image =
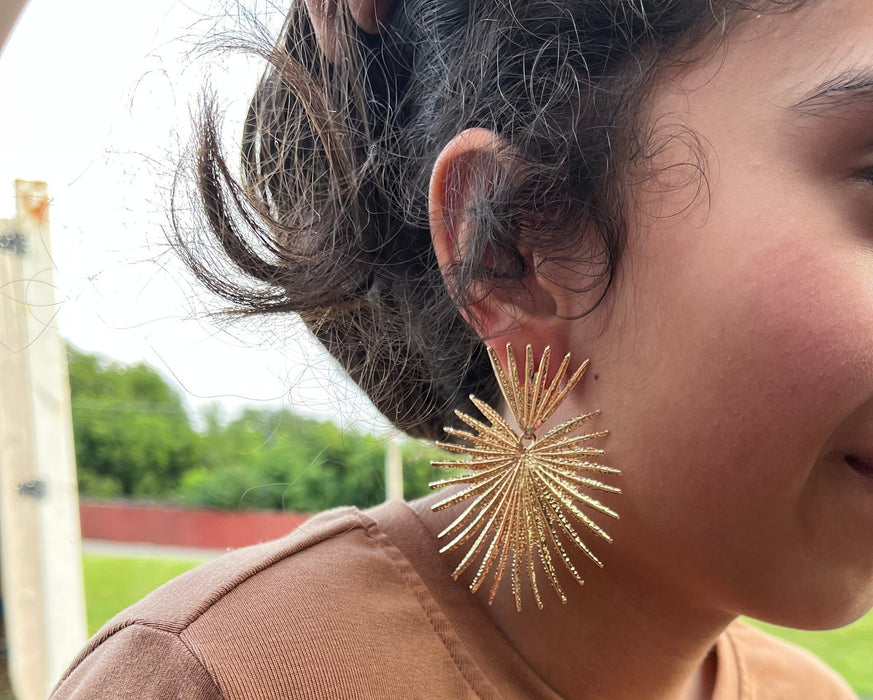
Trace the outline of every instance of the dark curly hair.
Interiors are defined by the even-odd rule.
[[[321,52],[303,2],[294,3],[277,44],[263,52],[270,63],[252,99],[243,131],[240,179],[235,177],[220,151],[217,109],[207,101],[199,125],[195,173],[202,217],[191,226],[189,212],[174,211],[175,241],[186,262],[206,285],[244,313],[296,312],[390,420],[410,435],[433,438],[454,421],[454,409],[468,410],[468,394],[492,399],[497,390],[481,340],[464,321],[457,308],[471,291],[518,284],[530,271],[521,250],[536,251],[539,259],[575,258],[585,249],[595,272],[579,286],[606,296],[625,244],[624,173],[628,164],[644,165],[658,148],[653,127],[645,122],[645,102],[657,70],[693,59],[694,51],[717,46],[733,25],[756,13],[791,10],[804,0],[398,0],[392,18],[376,37],[362,33],[341,6],[337,19],[337,52],[329,62]],[[430,242],[427,196],[430,171],[443,146],[461,130],[481,126],[502,136],[523,176],[485,178],[472,218],[477,225],[465,257],[444,283]]]

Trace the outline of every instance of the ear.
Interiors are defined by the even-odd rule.
[[[342,0],[306,0],[306,5],[320,49],[329,62],[336,63],[338,59],[337,32],[337,15],[340,11],[339,4]],[[393,0],[346,0],[346,5],[353,21],[360,29],[369,34],[378,34],[381,26],[388,22],[391,15]]]
[[[454,271],[470,249],[473,237],[481,234],[474,215],[478,204],[490,196],[502,178],[522,177],[514,152],[505,139],[487,129],[473,128],[461,132],[445,146],[436,161],[431,176],[429,194],[429,214],[432,239],[440,269],[449,289],[455,294]],[[483,281],[480,286],[467,291],[466,298],[455,299],[465,319],[486,343],[493,346],[503,357],[507,341],[521,348],[530,343],[536,352],[541,352],[548,344],[555,353],[564,353],[568,344],[566,322],[558,315],[559,306],[563,305],[560,290],[539,274],[537,261],[530,251],[519,250],[526,263],[527,275],[514,286],[490,285]]]

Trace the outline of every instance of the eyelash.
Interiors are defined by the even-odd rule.
[[[873,167],[862,169],[858,175],[858,179],[862,182],[873,185]]]

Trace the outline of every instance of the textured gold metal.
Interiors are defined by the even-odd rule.
[[[445,427],[446,433],[469,444],[437,443],[444,450],[472,457],[465,461],[434,461],[432,465],[452,469],[467,467],[467,474],[430,483],[431,488],[468,485],[431,506],[436,511],[470,501],[466,508],[438,537],[450,539],[439,551],[447,554],[474,540],[453,573],[456,580],[478,557],[482,557],[469,588],[475,593],[494,569],[488,601],[491,605],[509,564],[511,587],[517,610],[522,608],[522,574],[527,577],[537,607],[544,607],[537,583],[538,564],[563,603],[567,599],[558,579],[553,559],[558,557],[577,583],[584,583],[567,550],[570,542],[599,567],[603,565],[583,541],[575,527],[578,523],[609,543],[612,538],[579,508],[583,506],[616,519],[619,515],[580,489],[620,493],[620,489],[582,475],[588,472],[621,474],[617,469],[592,461],[605,455],[604,450],[583,444],[608,434],[607,430],[574,436],[576,430],[600,413],[596,410],[555,426],[539,439],[536,434],[581,380],[589,364],[587,360],[564,382],[570,362],[570,353],[565,356],[547,386],[550,352],[547,346],[536,367],[531,346],[527,345],[521,377],[511,344],[507,344],[507,371],[503,370],[496,352],[489,346],[488,353],[502,394],[521,431],[515,430],[495,409],[474,396],[469,397],[488,422],[488,424],[457,410],[456,415],[475,432]]]

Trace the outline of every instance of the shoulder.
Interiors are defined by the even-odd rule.
[[[177,680],[200,676],[200,681],[212,686],[213,694],[203,697],[221,697],[213,665],[215,660],[201,651],[210,644],[202,633],[205,629],[224,630],[222,637],[227,643],[229,627],[247,630],[256,622],[251,614],[240,620],[238,606],[257,607],[256,598],[277,595],[308,599],[307,589],[314,579],[322,579],[323,558],[334,556],[356,538],[351,533],[366,533],[366,524],[354,509],[341,509],[316,516],[283,538],[226,554],[176,578],[107,622],[88,643],[64,674],[53,696],[57,698],[122,695],[126,686],[140,688],[143,697],[162,697],[159,685],[168,676]],[[168,673],[155,677],[153,668],[170,668]],[[276,577],[283,581],[278,587],[270,584]],[[181,693],[183,686],[171,689]]]
[[[64,693],[87,679],[87,687],[97,688],[101,677],[114,678],[116,683],[136,683],[139,675],[155,676],[154,670],[166,664],[155,656],[172,657],[174,663],[187,664],[186,673],[208,679],[215,693],[206,697],[282,697],[331,697],[350,688],[367,689],[371,697],[388,697],[401,689],[386,687],[417,672],[430,679],[435,668],[422,668],[428,662],[451,677],[452,659],[448,658],[409,579],[412,573],[402,556],[368,516],[351,507],[319,514],[282,539],[229,553],[178,577],[108,622],[74,661],[56,690],[55,698],[110,696]],[[190,697],[174,686],[168,697]],[[165,697],[155,692],[138,697]]]
[[[765,700],[802,697],[814,697],[820,700],[857,700],[857,696],[840,676],[811,653],[797,646],[776,638],[745,623],[738,621],[729,626],[724,634],[736,656],[736,663],[741,685],[747,690],[742,696]]]

